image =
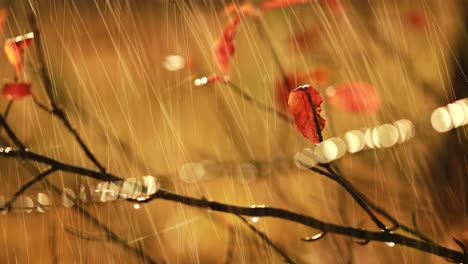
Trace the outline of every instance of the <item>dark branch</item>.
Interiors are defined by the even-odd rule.
[[[232,89],[232,90],[238,94],[245,100],[253,104],[262,109],[266,110],[266,111],[274,114],[278,117],[284,120],[289,123],[291,123],[291,118],[290,118],[285,114],[277,111],[273,108],[266,105],[258,101],[246,93],[239,87],[233,83],[229,81],[225,83]]]
[[[8,201],[6,201],[4,205],[0,206],[0,211],[7,210],[9,210],[18,197],[34,184],[43,179],[50,174],[56,171],[57,169],[53,167],[41,173],[33,179],[25,184],[23,184],[19,190],[14,193]]]
[[[389,232],[381,232],[369,231],[362,229],[338,225],[322,221],[315,218],[303,215],[283,209],[261,206],[262,207],[246,207],[238,206],[212,201],[184,196],[163,190],[159,190],[158,192],[150,196],[145,200],[139,200],[131,199],[131,201],[136,201],[142,203],[146,203],[156,199],[160,199],[172,201],[188,205],[220,212],[255,217],[271,217],[278,218],[302,224],[309,227],[320,230],[327,233],[332,233],[369,241],[391,242],[450,259],[460,263],[468,261],[467,256],[462,252],[453,250],[445,247],[420,240]]]
[[[348,236],[368,241],[372,241],[391,242],[409,247],[440,256],[459,262],[466,261],[464,253],[446,248],[442,246],[397,234],[389,232],[375,232],[362,229],[338,225],[324,222],[315,218],[303,215],[283,209],[267,207],[245,207],[232,205],[190,197],[177,194],[164,190],[160,190],[154,194],[145,198],[131,199],[126,200],[141,203],[147,203],[156,199],[161,199],[180,203],[191,206],[238,215],[262,217],[274,217],[302,224],[325,232]],[[0,148],[0,155],[12,158],[24,158],[47,164],[59,170],[65,171],[97,179],[105,178],[108,181],[117,181],[122,179],[111,174],[95,171],[63,163],[47,157],[28,151],[20,152],[14,149]],[[83,211],[83,209],[78,210]]]
[[[271,241],[268,236],[259,230],[245,219],[244,217],[237,215],[238,218],[243,222],[257,235],[269,246],[275,251],[288,263],[294,264],[295,262],[290,259],[290,257]]]

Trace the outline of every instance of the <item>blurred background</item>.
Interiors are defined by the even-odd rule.
[[[324,138],[341,137],[349,130],[373,127],[405,118],[415,123],[415,136],[410,141],[383,149],[368,149],[333,162],[343,175],[370,199],[408,226],[413,226],[442,245],[457,249],[452,236],[468,244],[467,201],[467,148],[466,128],[461,128],[442,134],[435,132],[430,125],[430,114],[434,109],[467,96],[468,34],[467,2],[463,0],[385,1],[341,0],[314,0],[264,11],[258,18],[246,15],[241,19],[234,38],[235,52],[231,61],[230,82],[255,101],[249,100],[221,81],[199,87],[194,84],[196,79],[221,73],[214,59],[214,45],[242,2],[179,0],[138,1],[112,0],[3,1],[3,7],[8,13],[1,38],[6,39],[31,32],[28,16],[36,15],[55,97],[100,162],[112,173],[126,179],[134,178],[141,182],[146,175],[154,176],[163,188],[181,194],[239,205],[265,204],[309,215],[332,223],[375,230],[375,225],[350,196],[334,182],[310,171],[297,169],[292,160],[296,152],[314,145],[301,135],[292,123],[267,110],[271,108],[290,117],[281,97],[281,82],[285,73],[296,84],[311,84],[326,98],[322,107],[326,122]],[[139,206],[123,201],[103,201],[92,195],[103,184],[74,174],[57,172],[28,190],[12,210],[0,216],[0,262],[8,263],[146,263],[143,253],[157,263],[282,263],[282,259],[236,217],[159,200]],[[403,247],[373,242],[362,247],[351,238],[329,235],[314,243],[303,243],[302,237],[316,235],[319,231],[293,223],[270,218],[247,218],[297,263],[444,263],[444,259]],[[95,169],[74,139],[58,119],[38,108],[30,97],[14,101],[7,120],[20,138],[34,151],[68,163]],[[380,111],[369,113],[350,112],[334,106],[326,99],[327,87],[356,80],[368,82],[381,95]],[[46,169],[43,165],[0,157],[0,194],[5,200],[40,170]],[[33,94],[44,103],[48,102],[39,70],[37,45],[33,44],[24,52],[24,70],[19,80],[31,83]],[[0,58],[2,82],[11,82],[15,72],[2,52]],[[46,211],[23,205],[44,200],[45,195],[51,202]],[[1,145],[13,145],[2,130]],[[1,98],[0,108],[3,113],[9,100]],[[255,8],[269,1],[250,1]]]

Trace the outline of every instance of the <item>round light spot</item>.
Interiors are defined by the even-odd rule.
[[[135,198],[141,194],[142,190],[142,186],[136,178],[129,178],[124,181],[124,182],[121,189],[120,194],[123,198]]]
[[[177,71],[183,69],[185,66],[185,58],[179,55],[169,55],[167,56],[166,56],[163,62],[163,66],[166,70],[171,71]]]
[[[143,176],[143,185],[145,188],[145,192],[143,192],[147,195],[151,195],[157,192],[160,188],[160,184],[155,177],[148,175],[147,176]]]
[[[446,132],[453,128],[453,124],[451,118],[451,117],[446,107],[440,107],[433,111],[433,112],[431,116],[431,122],[432,126],[437,132],[441,133]]]
[[[76,199],[76,195],[74,191],[69,188],[64,188],[62,194],[62,204],[66,207],[70,207],[74,206],[75,202],[74,202]]]
[[[294,157],[294,162],[297,168],[298,167],[300,169],[308,169],[313,167],[318,163],[313,158],[307,155],[306,155],[302,152],[297,152]]]
[[[385,124],[378,127],[373,131],[375,131],[374,135],[376,135],[375,142],[379,141],[378,142],[381,147],[387,148],[392,146],[396,144],[398,140],[399,136],[398,129],[394,126],[389,124]]]
[[[37,203],[38,201],[37,210],[38,212],[43,213],[48,209],[49,209],[51,204],[50,199],[48,195],[43,193],[38,193],[37,196]]]
[[[375,147],[372,136],[372,130],[374,129],[366,129],[364,133],[365,142],[368,147],[370,148],[374,148]]]
[[[212,160],[204,160],[200,162],[203,167],[205,172],[204,177],[205,180],[210,180],[219,177],[223,175],[223,170],[222,166],[219,162]]]
[[[382,147],[378,138],[377,129],[378,128],[374,128],[372,129],[371,130],[371,135],[372,143],[373,143],[375,147],[380,148]]]
[[[199,163],[185,163],[179,170],[179,177],[180,177],[182,181],[189,183],[194,183],[199,181],[203,178],[205,174],[205,170],[203,166]]]
[[[243,163],[238,166],[237,169],[239,176],[244,183],[248,183],[252,181],[257,177],[258,173],[257,167],[250,163]]]
[[[398,120],[393,123],[398,132],[398,138],[397,142],[400,143],[402,143],[410,139],[411,135],[411,126],[406,122],[402,120]]]
[[[464,114],[464,119],[461,125],[465,125],[468,124],[468,100],[466,99],[464,99],[462,100],[457,101],[453,104],[456,104],[460,106],[463,110]]]
[[[407,119],[402,119],[402,122],[408,123],[407,124],[410,128],[410,138],[409,136],[408,140],[414,137],[415,135],[415,127],[413,123],[411,123],[413,122]]]
[[[464,110],[459,104],[448,104],[447,108],[449,113],[454,127],[458,127],[463,123],[465,119],[465,115]]]
[[[344,139],[348,153],[355,153],[363,149],[365,145],[365,139],[364,135],[361,131],[357,130],[352,130],[344,134]]]
[[[314,150],[314,155],[316,160],[320,163],[327,163],[333,161],[338,155],[338,148],[337,146],[334,142],[327,140],[318,144],[316,148]]]
[[[30,213],[33,211],[34,207],[34,202],[29,196],[21,195],[17,197],[17,198],[11,205],[12,208],[15,209],[21,210],[26,213]]]
[[[315,156],[314,152],[315,146],[312,148],[305,148],[302,150],[302,154],[303,154],[308,158],[312,159],[313,160],[314,158],[314,154]],[[317,162],[315,161],[313,161],[314,167],[315,166]]]
[[[107,191],[109,187],[109,182],[101,182],[97,184],[94,190],[93,197],[93,199],[101,202],[105,202],[107,201],[106,199]]]
[[[347,149],[345,141],[343,139],[336,137],[328,139],[328,140],[333,142],[337,146],[338,152],[337,157],[334,159],[338,159],[340,158],[346,153],[346,149]]]
[[[326,93],[328,97],[332,97],[336,95],[336,92],[333,86],[331,86],[326,89]]]
[[[90,195],[89,190],[89,189],[84,186],[86,185],[81,185],[80,188],[79,195],[78,195],[80,200],[85,203],[87,203],[89,200]]]
[[[105,200],[106,201],[108,202],[117,200],[117,199],[119,196],[119,186],[113,182],[109,182],[105,193],[106,193]]]

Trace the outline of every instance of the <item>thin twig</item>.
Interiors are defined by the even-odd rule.
[[[6,107],[4,114],[4,118],[6,119],[7,118],[10,111],[13,105],[14,100],[9,100]]]
[[[87,176],[98,180],[105,181],[121,181],[122,179],[112,174],[105,172],[95,171],[85,168],[65,163],[59,161],[33,152],[29,150],[22,151],[12,148],[8,147],[0,148],[0,156],[3,156],[13,158],[18,158],[30,160],[49,165],[58,169],[58,170],[75,173],[81,175]],[[2,120],[0,117],[0,121]]]
[[[340,175],[331,173],[333,174],[329,174],[329,178],[335,181],[336,182],[346,190],[359,205],[369,216],[374,223],[382,230],[385,231],[389,231],[388,227],[382,222],[377,217],[370,208],[368,199],[367,199],[361,195],[361,193],[356,190],[356,188],[347,181],[343,179]],[[310,169],[314,171],[318,172],[323,175],[324,174],[320,173],[318,169],[312,168]]]
[[[34,94],[31,94],[32,99],[35,105],[37,106],[44,111],[50,114],[52,113],[52,110],[48,108],[45,104],[41,103]]]
[[[232,261],[234,253],[234,241],[235,237],[233,225],[227,220],[225,220],[226,222],[225,224],[228,234],[224,257],[224,263],[226,264],[230,264]]]
[[[290,118],[285,114],[277,111],[273,108],[266,105],[258,101],[243,91],[241,88],[230,81],[227,81],[226,84],[235,92],[241,96],[245,100],[250,102],[258,107],[276,115],[278,117],[284,120],[289,123],[291,123],[291,118]]]
[[[109,240],[109,237],[107,236],[103,236],[95,235],[83,232],[75,229],[69,226],[64,226],[64,228],[65,232],[69,233],[80,238],[81,239],[90,241],[94,241],[101,242]]]
[[[2,115],[0,113],[0,127],[3,127],[7,133],[8,137],[12,140],[16,147],[18,147],[20,151],[24,151],[26,148],[24,144],[21,141],[16,135],[6,121]]]
[[[81,214],[88,218],[91,222],[105,232],[109,239],[120,245],[127,250],[133,252],[139,256],[145,263],[155,264],[157,262],[153,260],[144,252],[144,250],[138,247],[134,247],[130,246],[127,242],[123,240],[118,236],[110,229],[105,225],[101,223],[95,218],[87,211],[80,207],[76,207],[76,210]]]
[[[40,66],[40,76],[42,81],[52,108],[51,113],[59,119],[68,130],[75,138],[75,139],[85,153],[87,157],[91,160],[100,171],[105,172],[106,168],[100,163],[90,149],[86,144],[78,132],[73,126],[63,108],[58,105],[55,99],[52,89],[53,86],[51,80],[48,70],[46,66],[46,62],[43,47],[41,42],[40,33],[35,16],[31,14],[29,21],[30,25],[34,32],[34,40],[37,50],[37,55]]]
[[[270,38],[262,20],[258,19],[256,20],[255,20],[257,28],[257,30],[261,36],[265,41],[262,43],[265,43],[268,47],[269,48],[272,55],[274,61],[280,72],[283,81],[286,87],[290,90],[294,89],[296,87],[290,87],[291,85],[288,80],[286,72],[280,60],[277,52],[274,47],[272,43],[273,43],[272,39]]]
[[[277,246],[271,241],[267,235],[259,230],[245,219],[245,218],[239,215],[236,216],[244,223],[257,235],[269,246],[275,251],[288,263],[294,264],[295,262],[290,259],[290,257]]]
[[[421,239],[425,241],[431,243],[435,243],[429,238],[415,229],[400,223],[384,209],[378,206],[352,185],[346,178],[339,176],[339,174],[335,173],[331,167],[330,169],[332,175],[337,176],[344,182],[350,186],[354,188],[354,192],[355,192],[366,201],[367,205],[373,210],[384,217],[391,222],[393,226],[389,229],[392,230],[400,229]],[[322,164],[318,165],[326,169],[327,169],[326,164]]]
[[[28,182],[22,185],[21,188],[16,191],[11,197],[8,201],[6,201],[4,205],[0,206],[0,212],[4,210],[8,210],[10,209],[12,204],[16,201],[18,197],[28,189],[34,184],[43,179],[50,174],[56,171],[57,169],[53,167],[41,173],[34,178]]]
[[[37,55],[39,62],[39,67],[41,79],[44,85],[45,90],[50,103],[53,109],[57,109],[58,108],[52,88],[53,87],[51,79],[48,70],[46,66],[46,61],[44,51],[41,40],[40,36],[40,32],[35,15],[30,15],[29,19],[30,27],[32,28],[34,35],[34,42],[36,46],[37,50]]]
[[[5,122],[13,105],[14,100],[9,100],[5,109],[4,114],[4,116]],[[4,126],[0,126],[0,133],[1,131],[3,127]]]

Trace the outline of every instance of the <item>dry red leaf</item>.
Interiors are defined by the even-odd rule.
[[[230,65],[231,59],[235,51],[234,42],[233,44],[235,33],[240,21],[241,16],[235,16],[228,22],[223,31],[223,33],[220,38],[216,41],[215,46],[214,52],[215,60],[221,71],[226,75],[228,75],[230,70]]]
[[[321,117],[320,114],[322,110],[321,106],[323,99],[317,90],[311,86],[305,85],[306,86],[301,86],[295,89],[290,92],[288,102],[290,111],[292,114],[297,128],[302,135],[307,138],[314,143],[319,143],[319,138],[317,132],[317,128],[314,117],[313,111],[311,105],[309,101],[308,94],[309,94],[311,98],[317,114],[318,123],[320,130],[323,130],[325,126],[326,120]]]
[[[275,91],[277,102],[282,109],[286,109],[288,106],[288,100],[290,91],[301,85],[310,84],[321,86],[327,86],[329,82],[330,76],[329,69],[325,66],[319,66],[312,71],[307,73],[295,74],[290,74],[286,75],[286,81],[281,78],[276,83],[275,87]]]
[[[3,96],[9,100],[16,100],[31,95],[31,83],[20,82],[18,83],[6,83],[3,87],[2,92],[2,96]]]
[[[381,105],[381,99],[379,94],[376,90],[373,85],[370,84],[363,81],[353,81],[349,82],[338,84],[327,89],[327,94],[328,98],[327,100],[330,104],[349,112],[362,113],[375,113],[380,111]]]
[[[6,40],[4,46],[4,50],[9,61],[11,65],[15,67],[18,76],[22,72],[23,68],[22,60],[22,56],[24,52],[24,49],[32,44],[34,34],[32,32],[27,34]]]
[[[267,0],[262,3],[261,8],[262,10],[266,10],[273,9],[281,8],[293,5],[300,4],[310,3],[312,1],[310,0]]]

